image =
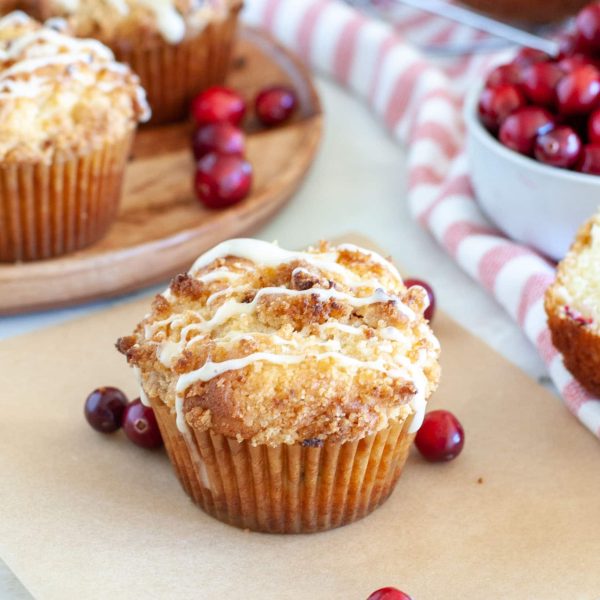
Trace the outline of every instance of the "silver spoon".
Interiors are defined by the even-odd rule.
[[[442,17],[490,34],[518,45],[543,51],[552,56],[557,56],[559,52],[559,44],[555,40],[550,40],[478,13],[469,9],[448,3],[442,0],[392,0],[393,4],[399,5],[401,4]],[[370,12],[384,13],[384,9],[377,7],[372,0],[349,0],[349,4]]]

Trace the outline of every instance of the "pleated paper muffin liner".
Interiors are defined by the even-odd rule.
[[[357,521],[372,512],[388,498],[401,474],[414,437],[409,431],[412,416],[403,422],[394,421],[384,430],[358,441],[340,444],[327,442],[320,446],[296,444],[273,447],[252,445],[214,433],[189,430],[188,434],[182,434],[177,428],[175,414],[157,398],[152,403],[164,440],[167,452],[183,488],[203,510],[217,519],[240,528],[267,533],[308,533],[328,530]]]
[[[223,19],[210,21],[197,35],[178,44],[171,44],[161,39],[149,46],[136,47],[125,41],[109,44],[115,53],[117,60],[127,63],[140,78],[152,110],[151,124],[162,124],[177,121],[187,117],[191,100],[201,91],[211,86],[224,83],[229,69],[237,26],[238,15],[241,9],[241,4],[231,9],[229,15]]]
[[[124,137],[85,154],[60,157],[50,164],[38,163],[0,163],[0,262],[32,261],[56,257],[84,248],[103,237],[116,217],[122,190],[123,176],[133,137],[132,130]]]

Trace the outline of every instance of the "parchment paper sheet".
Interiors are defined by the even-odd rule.
[[[105,437],[90,430],[83,417],[83,402],[90,390],[101,385],[120,386],[134,397],[137,389],[132,374],[113,346],[118,336],[129,333],[146,311],[148,299],[0,344],[0,554],[35,597],[42,599],[189,599],[364,600],[373,590],[384,585],[397,585],[418,600],[481,600],[500,598],[515,600],[598,600],[600,596],[600,449],[596,440],[571,417],[557,399],[448,318],[438,313],[434,326],[443,346],[443,382],[431,405],[452,409],[463,422],[466,433],[465,451],[455,462],[443,465],[426,464],[414,451],[395,493],[383,507],[358,524],[323,534],[280,537],[244,532],[217,522],[197,509],[182,491],[163,451],[151,452],[134,447],[121,433]]]

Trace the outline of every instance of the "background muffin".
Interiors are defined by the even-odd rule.
[[[153,123],[160,123],[177,120],[186,116],[190,100],[200,91],[212,85],[225,82],[235,35],[238,14],[242,6],[242,0],[166,0],[162,2],[152,2],[145,0],[40,0],[44,17],[63,16],[67,18],[77,36],[97,38],[112,48],[118,59],[129,64],[140,77],[153,111]]]
[[[120,339],[118,346],[139,373],[144,394],[155,410],[171,460],[187,492],[210,514],[233,525],[269,532],[308,532],[326,529],[354,521],[376,508],[391,492],[401,472],[411,441],[423,418],[427,399],[437,385],[439,345],[422,315],[428,303],[425,291],[417,286],[407,291],[393,265],[377,255],[347,244],[334,249],[325,244],[304,253],[289,252],[256,240],[233,240],[220,245],[200,258],[188,274],[177,277],[167,292],[157,297],[151,312],[131,336]]]
[[[44,27],[21,12],[14,12],[0,19],[0,261],[32,260],[56,256],[85,246],[102,236],[116,214],[124,166],[137,122],[148,118],[149,110],[139,80],[126,66],[116,63],[110,50],[95,40],[74,39],[58,30],[63,24],[55,22],[53,27]]]
[[[559,265],[555,282],[549,289],[546,295],[546,310],[554,344],[562,354],[566,366],[579,382],[595,395],[600,396],[600,215],[596,215],[581,229],[568,255]]]

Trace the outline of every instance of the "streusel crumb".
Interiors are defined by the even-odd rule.
[[[96,40],[73,38],[65,32],[66,23],[58,19],[50,21],[44,26],[18,10],[0,19],[0,160],[4,162],[48,162],[97,148],[106,143],[124,138],[138,122],[149,119],[149,108],[138,78],[128,67],[116,62],[111,51]]]
[[[41,0],[45,17],[60,16],[67,18],[78,35],[86,37],[94,37],[108,44],[127,41],[133,45],[145,44],[161,38],[174,45],[198,33],[212,20],[226,17],[231,7],[240,5],[242,0]]]
[[[176,412],[180,429],[209,430],[255,444],[303,443],[316,446],[326,439],[343,442],[358,439],[387,427],[390,419],[412,419],[416,430],[421,423],[426,401],[437,386],[439,376],[439,345],[423,315],[428,303],[426,292],[420,287],[406,288],[393,264],[376,254],[351,245],[332,247],[325,243],[306,252],[290,252],[258,240],[230,240],[202,256],[188,273],[176,277],[167,291],[158,296],[149,315],[137,326],[133,335],[119,339],[118,348],[138,371],[146,396],[164,402]]]

